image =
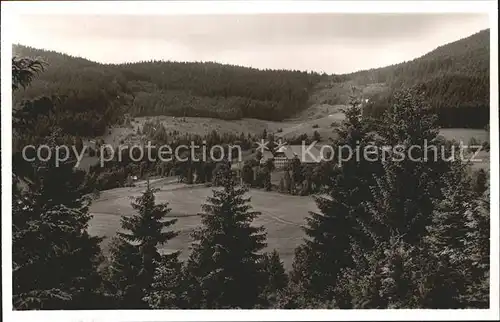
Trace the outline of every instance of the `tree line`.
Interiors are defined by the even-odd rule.
[[[263,70],[208,62],[202,63],[185,63],[162,61],[153,61],[115,65],[94,63],[84,59],[19,45],[14,47],[14,52],[21,57],[42,58],[51,67],[35,79],[28,88],[22,88],[14,93],[14,101],[21,105],[25,99],[31,100],[41,96],[51,97],[55,95],[61,98],[50,116],[40,121],[41,127],[57,125],[66,133],[83,136],[98,136],[104,134],[107,126],[122,122],[124,113],[129,113],[133,116],[149,116],[160,115],[213,117],[232,120],[244,117],[268,120],[282,120],[307,107],[310,92],[322,77],[318,73],[283,70]]]
[[[489,308],[489,195],[488,178],[485,173],[473,180],[467,173],[468,165],[459,160],[432,157],[435,152],[423,142],[436,142],[448,156],[454,144],[438,138],[435,116],[417,92],[403,91],[397,95],[380,123],[361,117],[361,110],[354,97],[338,134],[336,145],[383,147],[405,143],[404,153],[408,158],[411,144],[419,146],[418,153],[431,155],[423,162],[387,160],[383,162],[351,159],[339,166],[335,159],[324,169],[325,187],[315,198],[319,211],[310,213],[303,228],[306,238],[296,250],[292,271],[286,273],[277,252],[263,252],[267,242],[265,229],[252,223],[260,214],[252,209],[247,188],[237,185],[232,178],[229,162],[222,162],[216,174],[216,186],[201,210],[202,225],[192,233],[193,249],[186,262],[179,261],[177,252],[162,253],[159,248],[177,236],[175,219],[169,216],[169,205],[155,203],[155,191],[149,184],[143,194],[131,203],[136,213],[121,219],[122,230],[114,237],[110,257],[105,259],[100,249],[102,238],[89,235],[89,201],[81,173],[73,169],[74,159],[57,168],[53,162],[34,162],[29,176],[23,169],[13,169],[13,304],[15,309],[190,308]],[[48,146],[56,146],[60,131],[42,138]],[[14,86],[29,83],[30,78],[16,76]],[[15,117],[13,129],[19,129],[20,119]],[[27,68],[33,74],[39,70]],[[36,114],[36,109],[24,111]]]
[[[428,102],[438,116],[438,124],[443,127],[483,128],[489,123],[490,89],[490,82],[489,78],[490,70],[489,53],[490,33],[488,29],[479,32],[467,38],[442,46],[419,58],[406,62],[382,68],[367,70],[346,75],[338,81],[352,81],[357,84],[363,85],[375,83],[384,83],[388,85],[389,91],[373,96],[364,111],[366,115],[378,117],[383,115],[384,107],[390,106],[390,99],[394,97],[394,93],[403,87],[412,88],[423,92]]]

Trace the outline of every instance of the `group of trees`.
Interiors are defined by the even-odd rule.
[[[160,121],[146,121],[138,135],[143,140],[136,142],[120,141],[120,148],[114,147],[113,160],[103,162],[103,166],[96,160],[96,164],[90,166],[87,172],[87,184],[98,190],[103,190],[132,185],[130,178],[136,176],[141,179],[152,176],[166,177],[171,176],[177,176],[181,182],[190,183],[202,183],[211,182],[212,175],[217,163],[212,157],[210,153],[211,148],[217,145],[222,147],[224,155],[230,155],[234,159],[238,158],[239,149],[246,151],[252,148],[257,137],[250,134],[220,133],[215,130],[205,135],[201,135],[168,130]],[[87,151],[90,156],[99,156],[103,142],[96,141],[95,149],[87,145]],[[169,155],[164,155],[160,158],[158,147],[166,144],[172,149],[171,161],[166,161]],[[187,147],[179,150],[180,159],[174,158],[174,151],[181,146]],[[214,149],[214,157],[217,161],[220,156],[220,149]],[[197,147],[192,155],[190,149],[191,143]],[[144,151],[141,158],[139,149],[134,149],[134,146],[139,147]],[[151,146],[149,149],[146,142],[150,142]],[[75,141],[82,140],[77,136]],[[104,147],[102,152],[107,153]]]
[[[21,87],[13,96],[18,105],[25,99],[31,99],[41,96],[51,97],[55,95],[59,98],[49,116],[42,116],[37,125],[42,133],[57,125],[62,128],[64,133],[83,136],[96,136],[104,134],[107,126],[123,121],[124,112],[136,116],[150,116],[161,115],[210,117],[233,120],[245,117],[279,121],[291,116],[307,107],[313,90],[327,76],[309,72],[281,70],[261,70],[209,62],[201,63],[187,63],[155,61],[114,65],[101,64],[51,51],[47,51],[18,45],[14,47],[14,52],[20,56],[33,57],[42,56],[52,67],[34,80],[29,88]],[[489,30],[484,30],[470,37],[442,46],[427,54],[411,61],[382,68],[367,70],[344,75],[334,75],[329,78],[331,83],[344,87],[351,83],[362,85],[384,83],[388,91],[372,98],[365,110],[366,115],[381,116],[388,101],[400,87],[414,87],[423,92],[432,107],[439,116],[438,124],[445,127],[484,127],[489,119]],[[330,104],[345,104],[345,91],[341,90],[343,97],[326,102]],[[334,86],[329,92],[336,91]]]
[[[238,152],[248,153],[255,151],[256,143],[262,138],[267,138],[269,148],[273,150],[275,137],[265,131],[261,136],[242,133],[220,133],[214,130],[205,135],[169,131],[161,121],[146,121],[140,132],[141,142],[131,144],[129,148],[121,147],[121,157],[116,152],[113,160],[105,162],[103,167],[99,164],[90,166],[87,177],[89,184],[100,190],[124,186],[130,183],[128,179],[131,175],[142,179],[151,176],[177,176],[180,181],[190,184],[195,183],[211,183],[218,163],[211,158],[210,152],[211,148],[217,145],[222,147],[224,155],[229,156],[229,151],[234,162],[239,157]],[[292,188],[289,182],[285,182],[286,189],[279,189],[283,192],[298,193],[306,195],[319,191],[321,180],[320,172],[325,164],[314,164],[302,165],[298,158],[287,171],[293,171],[296,185]],[[271,173],[276,170],[271,159],[266,164],[260,164],[261,153],[254,153],[255,158],[245,161],[242,170],[243,182],[252,187],[264,188],[269,191],[273,189],[271,182]],[[187,146],[187,149],[180,150],[180,157],[187,160],[180,160],[162,161],[159,157],[157,146],[168,145],[173,152],[178,146]],[[141,146],[145,152],[142,159],[135,161],[139,156],[134,156],[135,160],[131,160],[129,152],[133,145]],[[309,144],[315,139],[305,134],[290,138],[294,142],[300,142],[304,141]],[[214,158],[219,159],[219,150],[215,149]],[[189,148],[191,144],[197,147],[192,154]],[[145,142],[151,142],[150,154]],[[100,154],[100,144],[96,145],[96,152]],[[148,152],[153,161],[148,160]],[[300,186],[299,190],[295,190],[295,186]],[[124,140],[121,144],[125,144]]]
[[[99,245],[102,238],[90,236],[87,230],[90,217],[88,212],[89,200],[86,196],[87,192],[83,184],[84,172],[74,170],[74,160],[69,159],[58,166],[54,162],[37,160],[28,166],[13,167],[13,184],[12,188],[13,200],[12,215],[13,269],[13,306],[17,309],[27,309],[34,308],[53,309],[64,308],[75,309],[84,306],[94,307],[101,299],[95,285],[100,285],[102,279],[97,269],[102,257]],[[27,59],[13,59],[12,89],[17,90],[28,85],[34,76],[43,69],[41,65]],[[28,131],[25,121],[30,121],[46,111],[26,107],[18,113],[14,113],[13,122],[14,135],[21,135],[20,131]],[[60,131],[54,131],[51,135],[41,138],[54,151],[55,146],[60,142]]]
[[[267,295],[285,287],[287,277],[277,253],[262,253],[265,244],[265,233],[262,227],[254,227],[251,221],[260,214],[251,210],[246,188],[236,186],[232,179],[229,163],[222,163],[217,172],[217,182],[222,188],[216,189],[203,207],[202,226],[193,233],[193,249],[187,262],[180,263],[177,252],[162,254],[157,247],[176,237],[177,233],[171,228],[177,220],[168,218],[169,209],[167,204],[156,204],[154,195],[155,191],[148,185],[145,192],[131,204],[138,214],[122,218],[122,231],[117,233],[112,244],[110,257],[105,261],[98,246],[102,238],[90,236],[87,230],[90,217],[88,210],[89,200],[82,189],[84,176],[73,169],[74,162],[65,163],[62,167],[55,167],[50,161],[32,164],[34,174],[28,179],[23,171],[14,171],[13,178],[13,304],[15,309],[95,309],[110,308],[129,309],[154,308],[248,308],[269,306]],[[46,138],[49,145],[52,138]]]
[[[358,84],[384,83],[389,87],[388,91],[370,98],[370,103],[365,107],[364,115],[382,117],[385,107],[390,106],[390,101],[394,96],[394,92],[403,87],[413,87],[423,92],[431,107],[438,116],[438,124],[443,127],[456,127],[483,128],[489,123],[490,89],[490,83],[489,76],[490,72],[489,51],[490,33],[488,29],[471,36],[443,46],[421,57],[411,61],[382,68],[367,70],[345,75],[346,78]]]
[[[260,153],[257,153],[255,159],[245,161],[242,167],[241,172],[241,179],[243,183],[249,187],[259,188],[263,188],[267,191],[272,191],[271,175],[275,168],[273,161],[270,159],[263,163],[259,162],[262,157]]]
[[[393,104],[383,118],[383,122],[372,122],[362,117],[358,106],[354,105],[347,112],[347,120],[339,130],[338,144],[352,147],[374,145],[380,148],[402,144],[405,157],[402,161],[391,157],[379,162],[351,159],[338,167],[333,164],[324,193],[315,197],[320,212],[310,214],[305,229],[308,239],[296,251],[293,271],[291,272],[292,298],[284,307],[313,307],[320,303],[337,308],[448,308],[489,307],[488,295],[489,265],[489,233],[487,228],[489,219],[489,189],[474,189],[462,160],[449,159],[451,144],[439,138],[434,116],[416,92],[406,91],[396,96]],[[424,147],[426,142],[433,142],[444,155],[434,158],[432,147]],[[414,159],[425,154],[429,157],[420,162],[409,159],[410,153]],[[411,146],[422,147],[416,156]]]
[[[141,83],[134,83],[135,98],[132,108],[132,113],[138,115],[166,115],[219,117],[225,119],[237,119],[243,117],[249,117],[270,120],[281,120],[307,107],[307,102],[310,92],[321,76],[315,73],[283,70],[261,70],[229,65],[223,65],[211,62],[201,63],[184,63],[151,61],[146,62],[122,65],[118,67],[129,81],[140,79]]]
[[[490,119],[489,96],[489,84],[484,84],[478,88],[483,92],[475,96],[474,101],[463,96],[471,95],[470,89],[472,81],[466,77],[454,76],[453,79],[454,85],[448,82],[449,78],[444,78],[434,79],[428,82],[419,84],[415,87],[426,94],[426,99],[429,103],[437,117],[437,125],[444,128],[474,128],[481,129],[487,127]],[[386,91],[372,96],[367,104],[363,108],[363,115],[369,117],[382,118],[387,107],[391,105],[395,92],[393,91]],[[453,97],[443,92],[448,91],[453,94]],[[479,100],[480,96],[484,100]],[[439,92],[441,88],[444,91]]]
[[[32,99],[43,95],[48,96],[57,95],[60,99],[55,110],[39,124],[44,127],[57,125],[63,129],[65,133],[84,136],[96,136],[104,134],[107,126],[123,121],[124,112],[136,116],[146,116],[163,115],[212,117],[232,120],[247,117],[268,120],[281,120],[307,107],[310,92],[322,77],[317,73],[283,70],[264,70],[212,63],[186,63],[155,61],[114,65],[101,64],[51,51],[40,50],[19,45],[14,47],[14,53],[26,57],[42,57],[52,67],[34,80],[29,88],[17,91],[14,95],[15,100],[21,103],[23,99]]]
[[[323,161],[319,163],[307,164],[302,164],[296,156],[284,169],[284,174],[279,183],[278,190],[283,193],[288,193],[294,195],[308,195],[320,193],[327,182],[325,177],[330,170],[330,166],[327,162]]]
[[[109,66],[99,65],[84,59],[71,57],[53,52],[37,50],[29,47],[15,46],[13,52],[21,57],[30,57],[35,61],[42,62],[50,67],[32,81],[29,87],[19,89],[13,93],[13,100],[16,105],[22,105],[26,104],[25,100],[36,103],[37,99],[45,97],[51,100],[54,107],[48,115],[40,115],[33,135],[43,136],[43,132],[50,131],[55,127],[61,128],[65,134],[94,137],[104,134],[107,126],[121,121],[128,102],[131,98],[130,92],[126,87],[125,80],[113,71]]]
[[[99,248],[100,238],[88,234],[89,214],[87,192],[82,173],[74,170],[72,159],[57,168],[50,160],[31,163],[30,168],[13,168],[13,304],[16,309],[180,308],[489,308],[489,188],[485,173],[472,181],[462,160],[448,159],[453,144],[439,138],[435,118],[420,96],[415,91],[404,91],[398,94],[380,122],[361,117],[359,105],[354,99],[339,130],[336,145],[384,147],[402,145],[405,159],[390,158],[374,160],[351,158],[339,165],[336,158],[325,165],[323,191],[315,197],[319,211],[310,214],[304,227],[307,239],[296,249],[292,272],[286,274],[277,252],[265,253],[266,239],[265,229],[251,224],[260,213],[252,211],[246,188],[235,184],[228,161],[220,163],[215,174],[216,187],[203,208],[201,226],[192,234],[193,248],[186,263],[179,262],[177,252],[162,254],[158,247],[176,237],[175,220],[169,217],[168,205],[155,203],[153,188],[148,185],[144,194],[132,203],[137,214],[122,218],[122,230],[116,236],[109,259],[105,261]],[[13,67],[13,90],[29,82],[30,77],[22,76]],[[39,139],[52,147],[57,144],[60,131]],[[19,130],[23,123],[23,117],[14,119],[13,128]],[[427,158],[420,162],[409,160],[409,154],[415,159],[415,152]],[[24,112],[32,116],[40,111],[26,108]],[[433,142],[439,149],[434,150],[423,142]],[[292,170],[292,178],[301,174]],[[440,151],[446,155],[433,158]]]

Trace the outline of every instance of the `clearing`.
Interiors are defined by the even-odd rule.
[[[294,196],[251,189],[249,193],[254,210],[259,211],[263,214],[254,221],[254,225],[262,225],[266,228],[268,245],[267,250],[277,249],[287,269],[291,269],[293,259],[294,249],[303,242],[304,234],[301,228],[310,211],[317,211],[316,205],[311,197]],[[163,251],[181,250],[181,259],[186,259],[189,254],[189,248],[191,241],[190,233],[200,225],[201,219],[197,214],[201,211],[201,206],[212,193],[212,188],[208,188],[202,185],[196,186],[188,186],[161,179],[151,184],[161,189],[156,194],[156,202],[168,202],[171,209],[170,217],[179,219],[173,229],[180,231],[179,235],[162,248]],[[99,236],[112,237],[120,228],[120,216],[135,213],[130,204],[132,197],[140,196],[144,190],[144,185],[130,188],[119,188],[101,192],[101,197],[92,203],[90,211],[93,215],[89,229],[90,234]],[[110,238],[106,238],[102,244],[103,251],[107,254]]]

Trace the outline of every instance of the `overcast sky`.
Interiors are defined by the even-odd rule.
[[[363,69],[380,67],[412,59],[424,54],[439,46],[468,36],[489,27],[488,15],[475,14],[271,14],[253,15],[169,16],[127,16],[121,15],[83,16],[79,15],[63,16],[22,16],[14,30],[14,42],[35,47],[53,50],[87,58],[94,61],[116,63],[155,59],[182,61],[215,61],[259,68],[311,70],[330,73],[345,73]]]

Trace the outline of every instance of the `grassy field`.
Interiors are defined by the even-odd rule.
[[[233,133],[238,134],[242,132],[246,134],[261,135],[265,129],[269,133],[273,133],[277,136],[285,139],[300,135],[304,133],[311,137],[316,130],[321,135],[322,141],[326,141],[335,136],[334,130],[344,119],[343,109],[345,105],[338,105],[318,104],[311,107],[300,114],[295,118],[281,122],[277,122],[253,119],[245,119],[230,121],[208,118],[191,117],[181,118],[176,118],[168,116],[148,117],[138,117],[133,120],[131,127],[114,127],[110,129],[107,135],[101,137],[107,144],[117,145],[128,137],[137,137],[136,129],[143,127],[144,123],[148,121],[160,121],[167,129],[167,131],[177,131],[180,133],[186,133],[203,135],[211,132],[215,130],[219,133]],[[489,141],[489,133],[485,130],[477,129],[449,128],[440,130],[440,134],[449,139],[462,140],[465,144],[473,137],[481,141]]]
[[[117,145],[131,137],[137,137],[136,129],[142,127],[146,121],[158,120],[166,126],[168,131],[177,131],[181,133],[206,134],[214,130],[218,132],[248,133],[259,135],[265,130],[285,139],[305,133],[311,136],[314,131],[319,131],[323,142],[334,136],[334,129],[344,118],[342,111],[343,105],[333,105],[339,101],[346,101],[350,92],[350,85],[339,88],[337,84],[324,84],[323,88],[318,89],[314,95],[309,108],[290,119],[283,122],[276,122],[253,119],[245,119],[233,121],[194,117],[176,118],[167,116],[135,118],[130,127],[114,127],[102,138],[107,144]],[[288,270],[292,267],[294,249],[303,241],[304,234],[300,226],[304,224],[304,219],[308,216],[308,212],[317,210],[315,203],[311,197],[294,196],[257,190],[250,190],[253,208],[263,213],[254,223],[263,226],[267,229],[268,250],[277,249]],[[190,234],[200,223],[200,217],[196,215],[201,209],[201,205],[211,193],[211,189],[203,186],[188,186],[172,183],[176,180],[160,179],[152,184],[161,189],[157,194],[157,202],[168,202],[172,209],[171,216],[178,219],[175,229],[180,231],[180,235],[165,246],[164,250],[182,250],[181,259],[188,257],[191,240]],[[103,250],[107,252],[110,239],[120,227],[120,215],[132,215],[131,197],[138,197],[144,190],[144,185],[131,188],[120,188],[103,191],[99,199],[92,204],[91,211],[94,216],[89,229],[92,234],[108,237],[103,242]],[[444,129],[439,133],[447,138],[468,143],[473,136],[480,142],[489,141],[489,133],[483,130],[469,129]],[[489,168],[489,153],[483,151],[476,157],[483,161],[473,163],[473,169]],[[383,84],[373,84],[363,88],[363,95],[369,95],[384,90]],[[275,172],[272,177],[273,184],[278,185],[283,172]],[[83,167],[87,168],[96,159],[83,160]]]
[[[485,130],[481,129],[454,128],[448,128],[446,129],[441,129],[440,132],[441,135],[450,140],[462,141],[464,144],[468,144],[470,139],[473,138],[477,139],[479,142],[490,141],[489,132]]]
[[[446,138],[450,140],[454,140],[458,142],[462,142],[464,145],[468,145],[471,138],[475,138],[479,144],[490,141],[489,132],[485,130],[477,129],[453,128],[447,129],[441,129],[440,134]],[[490,153],[485,150],[481,151],[471,160],[472,156],[468,157],[471,163],[471,167],[473,170],[484,169],[490,169]]]
[[[308,212],[317,210],[315,203],[311,197],[292,196],[257,190],[252,190],[248,193],[251,198],[251,203],[255,210],[262,212],[261,216],[254,221],[255,225],[262,225],[266,228],[267,236],[268,250],[277,249],[287,268],[291,268],[294,250],[302,241],[304,234],[300,227],[304,222],[304,218],[308,216]],[[167,244],[163,249],[164,251],[181,250],[181,258],[185,259],[188,255],[191,241],[190,234],[200,223],[200,217],[196,215],[201,211],[201,206],[213,189],[202,186],[188,186],[171,183],[165,184],[161,180],[153,184],[161,189],[156,195],[157,202],[168,202],[171,209],[171,216],[178,219],[174,229],[179,230],[180,235]],[[89,232],[94,235],[110,237],[114,236],[120,226],[120,216],[135,213],[130,204],[132,197],[140,196],[145,187],[134,187],[132,188],[120,188],[103,191],[99,199],[92,203],[91,212],[94,216],[90,223]],[[102,245],[104,252],[108,251],[110,238],[106,238]]]
[[[291,268],[294,249],[301,243],[304,236],[300,226],[304,224],[304,219],[308,216],[308,212],[318,210],[311,197],[294,196],[252,189],[249,193],[252,199],[252,204],[256,210],[262,212],[262,216],[256,220],[255,224],[264,225],[268,234],[268,250],[278,249],[287,269]],[[171,242],[165,246],[165,250],[182,250],[181,258],[185,259],[189,255],[190,234],[200,223],[200,217],[196,215],[201,211],[201,205],[211,193],[211,189],[203,186],[189,186],[175,183],[175,178],[155,180],[151,185],[161,188],[156,197],[158,202],[168,202],[172,209],[171,216],[178,219],[175,229],[180,231],[180,235]],[[144,185],[131,188],[119,188],[101,192],[100,198],[92,203],[91,211],[94,216],[90,225],[90,233],[101,236],[112,237],[120,227],[120,216],[133,214],[133,210],[130,204],[132,197],[140,196],[144,189]],[[449,139],[461,140],[466,142],[473,136],[480,141],[489,140],[488,133],[482,130],[462,129],[446,129],[441,131],[441,134]],[[489,168],[489,153],[483,151],[475,158],[483,160],[472,164],[473,169]],[[275,172],[272,177],[273,184],[278,184],[283,172]],[[110,241],[108,237],[103,243],[103,248],[106,253]]]

